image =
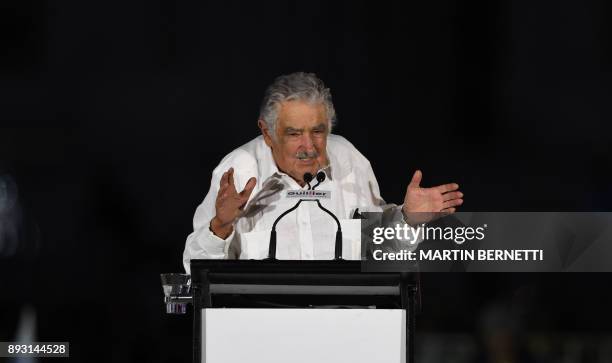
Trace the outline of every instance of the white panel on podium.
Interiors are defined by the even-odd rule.
[[[405,363],[406,353],[406,317],[405,310],[397,309],[202,309],[202,363],[242,363],[246,362],[265,363],[336,363],[340,362],[365,363]]]

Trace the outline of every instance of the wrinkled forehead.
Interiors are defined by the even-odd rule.
[[[329,121],[326,108],[324,104],[319,102],[310,102],[299,100],[293,100],[291,101],[284,101],[280,103],[278,113],[278,128],[281,129],[289,128],[302,129],[309,129],[322,126],[329,129]]]

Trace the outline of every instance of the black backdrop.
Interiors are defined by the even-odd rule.
[[[38,341],[71,340],[73,361],[177,361],[190,359],[190,317],[165,317],[158,272],[181,271],[181,255],[194,210],[208,190],[211,170],[226,153],[257,135],[256,119],[263,90],[276,75],[301,70],[315,72],[331,87],[339,119],[336,132],[350,139],[371,161],[386,200],[400,203],[414,168],[422,168],[426,185],[457,181],[466,195],[463,211],[605,211],[612,199],[610,138],[612,66],[611,5],[607,2],[314,2],[181,2],[157,1],[91,3],[79,1],[5,3],[1,4],[0,173],[5,190],[0,233],[0,340],[12,341],[23,305],[36,309]],[[493,300],[521,306],[529,318],[531,328],[546,331],[604,332],[611,320],[606,308],[611,301],[604,289],[611,281],[609,274],[488,275],[428,274],[423,276],[424,310],[418,326],[433,333],[475,332],[482,307]]]

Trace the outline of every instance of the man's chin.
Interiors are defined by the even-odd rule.
[[[304,174],[309,173],[313,175],[313,177],[315,176],[318,170],[317,168],[317,164],[312,165],[299,166],[295,169],[297,174],[296,176],[301,182],[303,179]]]

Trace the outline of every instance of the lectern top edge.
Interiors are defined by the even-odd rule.
[[[281,272],[304,272],[308,273],[312,272],[343,273],[357,273],[361,271],[361,261],[355,260],[224,260],[192,259],[191,264],[192,268],[214,270],[218,272],[234,272],[242,270],[265,272],[264,271],[272,272],[276,271]]]

